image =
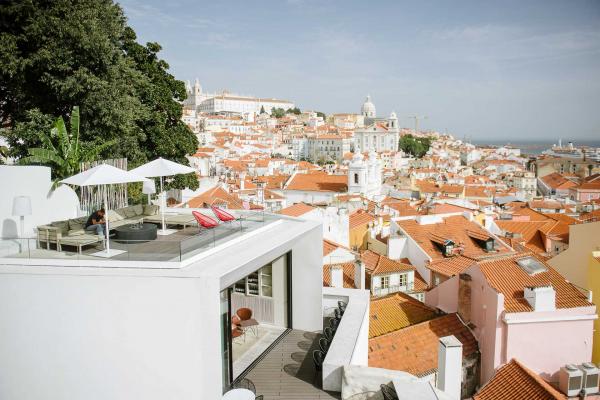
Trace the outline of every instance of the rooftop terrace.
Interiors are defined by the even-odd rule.
[[[0,239],[0,256],[4,264],[15,263],[23,263],[23,260],[53,260],[60,261],[62,266],[68,260],[86,264],[98,262],[135,261],[137,266],[144,267],[178,268],[196,260],[216,249],[241,241],[284,221],[294,223],[295,219],[275,214],[250,211],[231,211],[238,219],[232,222],[223,224],[211,229],[199,228],[192,216],[192,211],[199,211],[212,217],[212,211],[205,209],[168,209],[169,214],[190,215],[190,222],[186,226],[178,225],[175,233],[163,236],[159,235],[155,240],[129,240],[125,242],[114,238],[114,233],[111,228],[110,248],[125,251],[110,258],[101,258],[93,254],[104,249],[104,244],[100,241],[84,246],[79,253],[77,248],[64,243],[59,247],[55,241],[44,241],[43,237],[27,238],[8,238]]]

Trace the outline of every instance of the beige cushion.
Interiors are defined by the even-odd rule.
[[[127,216],[125,212],[126,206],[125,208],[121,208],[116,210],[116,213],[122,217],[121,219],[123,219],[127,218]]]
[[[131,218],[137,216],[134,206],[129,206],[131,207],[126,207],[122,210],[125,214],[126,218]]]
[[[84,229],[77,229],[73,230],[69,230],[68,232],[68,236],[77,236],[86,234],[86,233]]]
[[[137,204],[139,205],[132,206],[136,214],[136,216],[139,216],[143,214],[143,205],[141,204]]]
[[[81,218],[77,218],[68,220],[69,227],[69,231],[74,230],[81,230],[85,228],[85,225],[87,221],[87,217],[79,217]]]
[[[69,229],[69,225],[68,221],[56,221],[51,223],[51,226],[53,226],[60,229],[61,233],[66,235]]]
[[[107,213],[107,215],[109,223],[119,221],[123,219],[124,219],[124,217],[114,210],[108,210]]]
[[[157,205],[144,205],[143,210],[143,215],[148,216],[154,215],[158,214],[159,206]]]

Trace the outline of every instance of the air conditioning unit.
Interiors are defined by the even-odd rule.
[[[576,365],[571,364],[567,364],[559,370],[559,387],[561,391],[569,397],[573,396],[577,396],[581,392],[583,380],[583,371],[579,369]]]
[[[578,367],[583,371],[583,385],[582,389],[586,395],[598,393],[599,389],[600,371],[593,363],[587,362]]]

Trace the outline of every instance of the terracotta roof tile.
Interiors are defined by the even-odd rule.
[[[478,350],[477,342],[469,330],[459,319],[455,314],[449,314],[387,334],[373,338],[369,340],[369,366],[373,367],[404,371],[418,376],[422,376],[437,370],[439,338],[453,334],[463,345],[463,357],[469,357]]]
[[[304,174],[298,173],[292,177],[285,188],[287,190],[311,191],[332,192],[341,192],[339,193],[347,192],[348,186],[348,179],[346,175],[330,175],[322,173],[312,174]]]
[[[489,284],[496,290],[504,295],[504,307],[507,312],[529,312],[533,309],[524,297],[524,288],[552,285],[556,293],[556,308],[560,309],[592,306],[585,296],[561,275],[540,258],[536,257],[543,266],[547,268],[547,271],[531,275],[526,272],[517,264],[517,260],[529,256],[536,256],[531,253],[520,253],[500,258],[478,261],[479,267]]]
[[[372,298],[370,304],[369,338],[371,338],[402,329],[431,319],[436,317],[436,311],[423,303],[404,293],[395,293],[384,297]]]
[[[277,212],[280,214],[295,217],[299,217],[307,213],[316,209],[317,208],[304,203],[298,203],[282,209]]]
[[[393,260],[383,255],[381,255],[370,250],[366,250],[361,255],[361,259],[365,265],[365,269],[372,275],[384,274],[394,272],[415,271],[416,269],[410,264],[406,264],[399,261]]]
[[[375,220],[375,216],[363,210],[359,210],[349,216],[349,229],[355,228],[359,226],[365,226],[371,222]]]
[[[477,261],[475,258],[459,255],[459,256],[441,259],[442,260],[435,260],[426,265],[431,270],[444,276],[449,277],[459,274],[463,272]]]
[[[341,266],[343,272],[343,284],[344,288],[351,288],[355,289],[354,277],[355,271],[355,267],[354,263],[344,263],[340,264],[323,264],[323,287],[331,287],[331,267]]]
[[[397,221],[398,225],[402,229],[434,260],[441,260],[446,258],[434,241],[437,237],[440,241],[451,240],[457,245],[462,245],[464,249],[463,255],[476,258],[482,258],[500,254],[513,252],[513,250],[496,240],[496,252],[490,253],[486,252],[482,246],[467,233],[467,231],[475,232],[485,235],[490,235],[484,228],[462,216],[458,215],[444,218],[442,222],[429,224],[420,224],[415,220],[407,220]]]
[[[555,389],[538,375],[524,366],[513,358],[511,361],[498,369],[492,379],[480,389],[478,393],[474,395],[474,400],[563,400],[567,398]]]

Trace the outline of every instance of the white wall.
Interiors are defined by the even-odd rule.
[[[337,306],[337,300],[347,301],[347,306],[338,327],[323,364],[322,381],[322,388],[326,390],[341,392],[343,370],[345,366],[352,365],[368,366],[368,341],[369,319],[369,305],[370,293],[366,290],[355,289],[333,288],[323,288],[324,306],[323,314],[330,316],[332,311]]]
[[[50,168],[38,166],[0,166],[0,181],[2,185],[2,194],[0,198],[0,237],[4,238],[25,237],[35,237],[35,227],[54,221],[78,217],[80,205],[77,195],[69,186],[62,185],[52,192],[51,172]],[[27,196],[31,197],[32,215],[26,216],[24,222],[25,234],[18,232],[20,228],[20,218],[12,216],[13,199],[17,196]]]
[[[85,399],[135,399],[158,400],[174,398],[179,400],[220,399],[222,390],[221,364],[220,291],[251,272],[292,250],[292,314],[294,328],[313,331],[322,329],[322,227],[315,222],[283,219],[261,233],[209,254],[199,261],[181,268],[149,269],[131,262],[132,268],[123,267],[123,262],[108,261],[100,267],[84,266],[85,260],[80,260],[77,267],[43,266],[44,260],[24,260],[24,265],[0,265],[0,371],[0,399],[22,400]]]

